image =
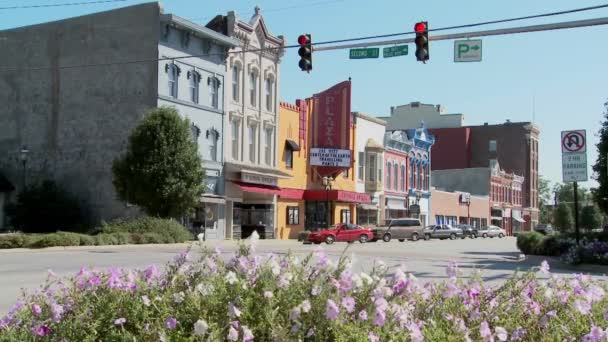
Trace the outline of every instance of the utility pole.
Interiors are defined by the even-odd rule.
[[[576,180],[573,184],[574,192],[574,208],[575,228],[575,233],[576,245],[578,246],[580,242],[579,226],[578,213],[578,186]]]

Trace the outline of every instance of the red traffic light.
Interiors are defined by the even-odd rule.
[[[300,35],[298,38],[298,42],[300,45],[304,45],[309,44],[309,39],[307,35]]]
[[[421,33],[427,30],[427,27],[425,23],[423,22],[417,22],[414,27],[414,31],[417,33]]]

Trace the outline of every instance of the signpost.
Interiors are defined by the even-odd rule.
[[[383,57],[386,58],[399,56],[403,56],[408,54],[408,45],[399,45],[397,46],[387,47],[383,49]]]
[[[456,40],[454,43],[454,62],[480,62],[482,59],[482,39],[476,39],[474,40]]]
[[[379,48],[362,48],[358,49],[350,49],[349,58],[350,59],[360,59],[375,58],[379,58]]]
[[[573,182],[574,198],[575,233],[577,246],[579,244],[580,238],[579,233],[578,210],[578,181],[588,181],[587,169],[586,140],[586,130],[574,130],[570,131],[561,131],[562,164],[563,182]]]

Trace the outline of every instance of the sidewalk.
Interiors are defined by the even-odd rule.
[[[562,261],[561,261],[559,257],[544,256],[534,255],[526,255],[526,261],[530,261],[539,265],[544,259],[548,262],[551,268],[558,268],[564,270],[572,271],[578,273],[590,273],[597,274],[608,275],[608,266],[606,265],[583,264],[577,265],[571,265]]]

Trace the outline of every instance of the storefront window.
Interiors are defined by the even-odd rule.
[[[358,208],[357,213],[357,224],[367,226],[376,226],[377,224],[377,211],[373,210]]]
[[[341,209],[341,223],[351,223],[351,211],[347,209],[343,209],[342,211]]]
[[[327,201],[307,201],[305,211],[305,229],[313,231],[327,228],[330,224],[326,221],[328,220]]]
[[[287,224],[290,225],[298,225],[299,223],[299,207],[295,206],[288,206],[287,209]]]

